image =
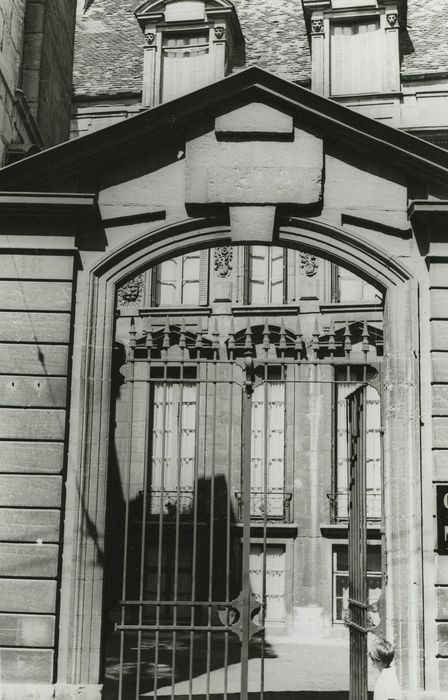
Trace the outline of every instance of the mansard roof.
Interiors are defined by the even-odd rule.
[[[292,115],[297,123],[322,136],[326,142],[331,141],[361,153],[367,160],[380,161],[401,169],[418,179],[448,183],[448,152],[427,142],[367,117],[337,103],[253,66],[196,91],[142,112],[137,115],[30,157],[0,170],[0,186],[1,190],[59,191],[76,186],[82,190],[101,181],[101,173],[110,168],[121,169],[134,157],[139,157],[144,153],[149,169],[153,150],[161,145],[184,144],[189,127],[196,127],[202,122],[210,122],[215,115],[252,102],[262,102]]]

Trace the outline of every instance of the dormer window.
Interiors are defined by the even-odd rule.
[[[209,37],[207,31],[198,33],[184,33],[178,34],[164,33],[162,39],[162,84],[161,95],[162,101],[167,101],[200,88],[210,83]]]
[[[400,63],[399,40],[400,19],[403,15],[403,3],[394,3],[389,0],[303,0],[311,46],[312,62],[312,90],[321,94],[339,99],[360,95],[365,96],[400,92]]]
[[[146,39],[144,50],[144,69],[142,102],[144,106],[153,106],[181,96],[199,89],[224,77],[232,68],[241,52],[244,41],[235,8],[229,0],[147,0],[136,10],[135,14]]]
[[[330,26],[330,87],[331,95],[339,95],[369,93],[377,93],[382,91],[382,45],[383,33],[380,28],[380,22],[378,18],[364,21],[356,21],[345,23],[332,22]]]

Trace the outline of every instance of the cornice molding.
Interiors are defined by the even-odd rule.
[[[428,142],[369,118],[337,103],[258,68],[252,66],[194,92],[140,113],[127,119],[22,160],[0,170],[0,189],[53,190],[65,179],[77,178],[81,188],[83,172],[91,184],[95,166],[99,173],[106,167],[119,167],[120,153],[127,158],[140,151],[143,142],[149,150],[153,143],[159,147],[165,138],[171,143],[177,138],[184,144],[189,125],[197,124],[199,113],[203,119],[207,114],[211,118],[225,106],[237,103],[241,105],[251,102],[262,102],[280,109],[288,109],[301,123],[311,125],[316,130],[321,130],[327,140],[335,139],[353,149],[378,159],[387,161],[422,179],[448,183],[448,152]]]

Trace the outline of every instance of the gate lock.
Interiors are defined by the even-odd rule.
[[[242,591],[237,598],[230,602],[229,606],[218,609],[218,618],[222,625],[230,628],[239,638],[241,642],[243,638],[243,613],[244,599]],[[255,595],[251,592],[249,595],[249,638],[253,637],[255,634],[261,630],[262,626],[254,621],[254,616],[261,611],[262,605],[257,599]]]

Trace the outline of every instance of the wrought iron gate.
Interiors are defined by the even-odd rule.
[[[174,697],[237,697],[247,700],[250,691],[264,697],[267,605],[267,534],[270,523],[290,520],[292,495],[285,486],[284,465],[271,470],[267,469],[275,451],[266,435],[267,426],[276,422],[275,439],[285,442],[285,426],[280,418],[289,392],[301,383],[317,382],[317,366],[323,368],[320,382],[335,383],[335,366],[340,365],[345,384],[366,381],[371,339],[365,323],[353,336],[348,325],[337,334],[332,328],[322,339],[316,334],[307,346],[298,328],[295,336],[281,327],[260,326],[258,343],[250,327],[237,335],[231,325],[224,343],[220,340],[217,328],[205,335],[200,324],[194,332],[182,323],[173,326],[167,318],[164,326],[154,330],[149,322],[139,337],[132,320],[126,361],[123,366],[124,388],[120,421],[122,466],[121,474],[124,531],[120,612],[115,627],[119,635],[115,672],[117,700],[164,695]],[[352,630],[364,628],[365,570],[354,565],[357,548],[367,546],[358,524],[365,521],[362,492],[364,486],[353,466],[352,484],[356,484],[356,498],[352,489],[350,554]],[[358,418],[362,413],[363,387],[349,397],[349,425],[353,426],[350,459],[355,466],[363,449]],[[257,525],[261,574],[256,591],[250,569],[252,532]],[[359,664],[365,643],[352,632],[351,668]],[[362,670],[351,700],[365,700],[362,690],[365,676]],[[360,350],[351,353],[357,339]]]

